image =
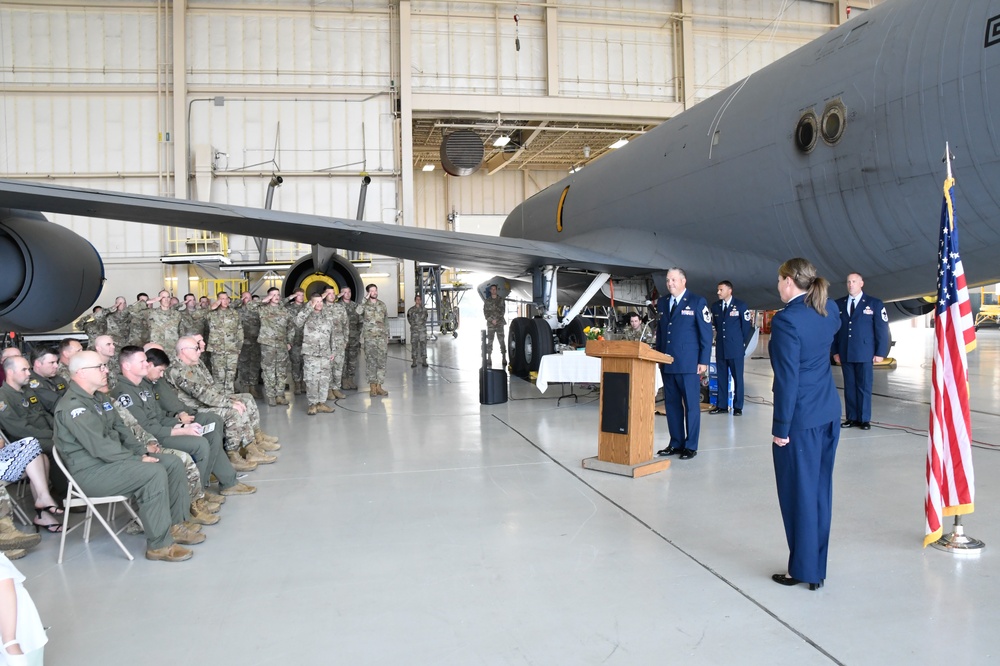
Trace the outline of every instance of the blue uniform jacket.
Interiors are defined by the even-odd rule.
[[[744,355],[746,346],[752,336],[753,326],[751,321],[752,313],[744,302],[735,298],[730,298],[729,308],[723,313],[723,301],[720,299],[711,306],[712,321],[716,332],[716,360],[738,358]]]
[[[671,355],[674,363],[661,365],[662,371],[671,374],[697,373],[697,365],[708,365],[711,356],[712,334],[711,318],[706,299],[687,290],[675,307],[672,316],[668,316],[670,295],[659,298],[657,305],[660,316],[657,329],[656,350]]]
[[[841,326],[831,347],[832,353],[839,354],[841,363],[857,363],[872,362],[874,356],[884,357],[888,355],[890,339],[887,314],[882,301],[862,293],[861,301],[857,304],[851,317],[847,316],[847,307],[848,297],[838,299],[836,303],[840,310]]]
[[[774,374],[773,388],[774,400],[772,435],[786,439],[791,431],[814,428],[840,419],[840,402],[832,374],[829,356],[830,345],[841,325],[836,304],[831,298],[826,301],[827,316],[822,316],[806,304],[804,295],[792,301],[772,318],[769,353]]]

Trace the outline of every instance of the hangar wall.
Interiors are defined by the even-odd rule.
[[[528,115],[579,116],[584,99],[587,118],[657,117],[705,98],[828,30],[843,18],[843,0],[789,3],[779,0],[583,0],[516,3],[460,0],[191,0],[185,2],[122,0],[11,0],[0,5],[1,173],[6,177],[41,179],[78,186],[169,196],[186,196],[260,207],[271,173],[282,173],[286,183],[275,193],[274,208],[354,218],[361,172],[372,175],[365,214],[367,220],[447,229],[449,214],[502,214],[566,173],[528,168],[459,178],[410,170],[401,122],[423,115],[486,116],[514,107]],[[159,289],[167,274],[158,259],[169,250],[168,231],[138,224],[53,216],[92,241],[107,261],[110,288],[121,284],[126,295]],[[236,238],[229,248],[240,257],[254,251],[252,241]],[[279,242],[272,246],[294,254],[303,248]],[[406,209],[408,180],[412,172],[412,211]],[[400,66],[408,73],[409,89],[402,89]]]

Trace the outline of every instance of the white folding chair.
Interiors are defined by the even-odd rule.
[[[8,492],[10,499],[12,511],[17,519],[25,526],[32,525],[33,523],[14,496],[14,493]],[[0,446],[7,446],[11,441],[4,432],[0,428]],[[11,485],[17,485],[0,481],[5,487]],[[23,498],[23,485],[18,496]]]
[[[81,526],[84,526],[84,541],[89,543],[92,517],[96,518],[114,540],[129,560],[135,559],[117,536],[133,521],[141,525],[140,519],[129,503],[129,497],[122,495],[95,497],[90,497],[86,495],[67,469],[56,448],[53,448],[53,459],[65,476],[68,482],[68,490],[65,502],[64,517],[59,554],[58,563],[62,564],[66,538],[67,534]],[[121,503],[126,509],[132,518],[116,531],[111,525],[114,520],[114,510],[117,503]],[[85,518],[70,529],[69,525],[70,509],[77,506],[86,506]],[[102,516],[95,506],[104,504],[109,505],[107,520]]]

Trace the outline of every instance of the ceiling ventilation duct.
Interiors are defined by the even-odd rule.
[[[460,129],[446,135],[441,143],[440,156],[442,167],[448,174],[455,176],[467,176],[476,172],[482,164],[484,156],[484,146],[481,138],[475,131],[468,129]]]

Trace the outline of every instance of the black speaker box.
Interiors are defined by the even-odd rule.
[[[489,405],[505,403],[508,399],[508,388],[507,375],[506,370],[481,368],[479,372],[480,392],[480,403],[484,405]]]

